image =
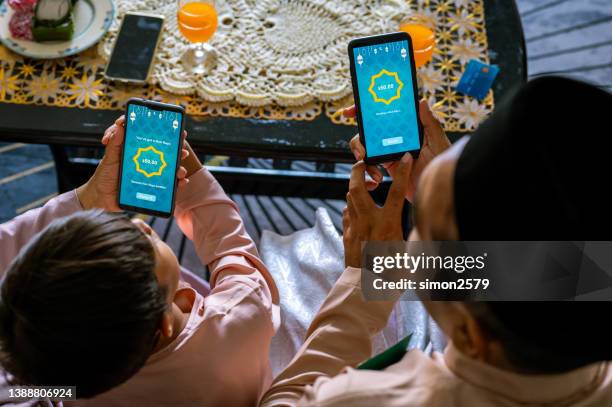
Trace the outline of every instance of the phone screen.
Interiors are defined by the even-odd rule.
[[[116,79],[121,79],[135,81],[146,81],[150,66],[152,62],[163,23],[163,19],[157,17],[126,14],[119,33],[109,62],[106,71],[106,76]]]
[[[358,47],[353,48],[353,56],[359,97],[363,136],[368,158],[417,150],[421,148],[420,141],[417,108],[415,101],[414,86],[408,40],[399,41]]]
[[[126,117],[124,149],[120,185],[119,202],[122,207],[142,208],[151,211],[160,212],[168,215],[172,212],[174,197],[177,165],[180,149],[183,114],[177,111],[159,110],[147,106],[136,104],[129,104]]]

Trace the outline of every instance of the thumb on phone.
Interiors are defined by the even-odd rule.
[[[123,144],[125,135],[125,130],[124,125],[125,121],[125,117],[121,116],[112,126],[108,128],[104,135],[102,139],[102,144],[106,146],[105,153],[105,159],[112,161],[112,162],[120,160],[122,144]]]

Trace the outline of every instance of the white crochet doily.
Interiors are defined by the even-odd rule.
[[[103,57],[108,58],[124,13],[128,11],[148,12],[163,15],[165,19],[164,32],[150,81],[171,93],[183,95],[195,94],[208,102],[236,101],[246,106],[263,106],[273,104],[284,106],[301,106],[312,101],[336,101],[351,93],[347,51],[347,45],[351,38],[398,30],[399,21],[411,12],[405,1],[397,0],[220,0],[216,2],[220,25],[210,42],[218,52],[218,64],[209,74],[197,75],[184,70],[181,57],[189,44],[178,29],[176,16],[178,0],[115,0],[118,16],[104,40],[100,44],[99,52]]]
[[[353,103],[345,47],[349,37],[399,29],[398,18],[409,8],[407,20],[423,23],[435,30],[436,44],[431,62],[418,69],[420,91],[448,132],[468,132],[474,130],[494,109],[494,91],[481,101],[458,93],[455,89],[467,63],[473,58],[489,62],[484,0],[401,0],[401,4],[379,0],[331,2],[319,6],[305,0],[288,1],[276,0],[277,8],[269,6],[274,0],[266,0],[256,4],[251,0],[229,0],[221,5],[221,28],[212,41],[223,53],[220,67],[209,77],[193,78],[183,72],[178,57],[187,44],[177,32],[174,17],[177,1],[142,0],[134,1],[118,0],[117,5],[122,12],[129,8],[135,10],[155,10],[158,6],[170,18],[165,33],[165,44],[156,61],[158,66],[153,79],[155,83],[143,86],[131,86],[105,80],[106,61],[96,48],[65,58],[53,60],[31,60],[14,53],[0,44],[0,102],[90,109],[123,110],[130,97],[141,97],[184,106],[188,114],[194,116],[226,117],[273,120],[314,120],[324,113],[335,124],[353,125],[355,121],[338,114],[341,109]],[[325,25],[316,19],[304,25],[304,18],[286,18],[282,21],[302,21],[295,26],[303,30],[311,29],[316,33],[300,39],[292,25],[287,29],[268,19],[310,4],[318,11],[331,7],[345,9],[345,4],[353,4],[353,9],[341,12],[329,11],[329,18],[343,22]],[[324,44],[321,58],[314,51],[304,51],[303,57],[289,52],[293,47],[312,47],[331,36],[325,30],[346,37]],[[99,48],[107,58],[119,24],[118,20]],[[241,37],[244,26],[259,27],[248,41]],[[278,46],[286,53],[282,63],[268,60],[279,53]],[[270,68],[257,70],[251,60]],[[368,10],[364,16],[360,16],[357,7]],[[282,69],[288,63],[294,64],[292,70]],[[263,22],[257,22],[254,15],[262,15]],[[351,33],[342,35],[342,28]]]

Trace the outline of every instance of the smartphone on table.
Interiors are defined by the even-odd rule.
[[[128,101],[125,117],[125,137],[122,152],[119,177],[119,208],[162,217],[170,217],[174,211],[175,196],[178,183],[176,175],[180,164],[180,154],[182,150],[184,121],[185,114],[184,109],[180,106],[133,98]]]
[[[352,81],[360,139],[367,153],[364,160],[368,165],[398,160],[408,151],[417,157],[423,144],[423,130],[419,118],[419,100],[412,41],[407,33],[401,32],[355,39],[350,42],[348,48]]]
[[[163,17],[137,13],[126,13],[123,18],[119,32],[117,37],[104,75],[111,80],[129,83],[144,84],[148,79],[153,65],[153,61],[160,41],[164,21]]]

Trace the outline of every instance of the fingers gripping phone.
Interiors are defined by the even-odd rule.
[[[419,120],[418,109],[419,100],[415,65],[411,40],[408,34],[401,32],[351,40],[348,47],[353,88],[360,138],[366,152],[365,163],[374,164],[399,160],[406,152],[410,152],[416,157],[420,151],[423,141],[423,131]]]
[[[140,99],[130,99],[127,104],[125,128],[125,138],[122,152],[119,177],[119,208],[162,217],[169,217],[173,214],[177,182],[177,173],[180,163],[180,154],[182,149],[184,120],[185,113],[183,107]]]

